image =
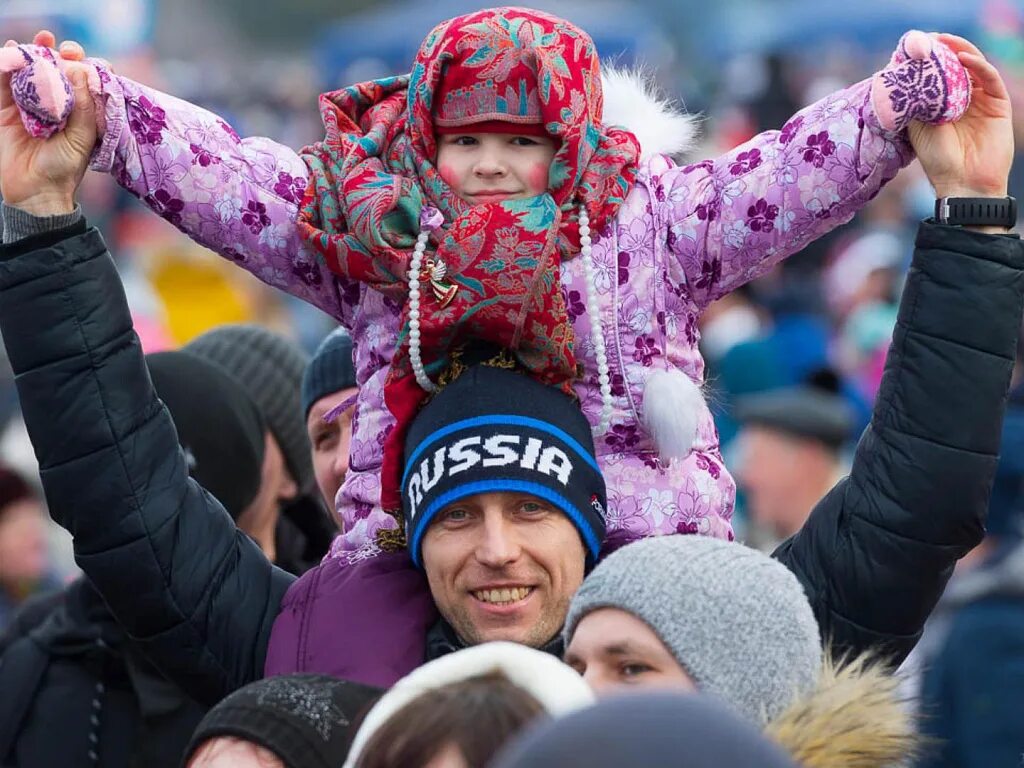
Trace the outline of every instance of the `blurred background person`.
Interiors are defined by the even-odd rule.
[[[141,646],[128,637],[90,582],[81,576],[65,588],[36,598],[23,606],[0,639],[0,737],[0,765],[124,768],[135,766],[178,768],[187,741],[207,709],[164,678],[147,660]],[[244,523],[261,497],[266,431],[259,409],[231,377],[215,364],[184,351],[151,354],[145,358],[156,392],[170,412],[192,477],[203,487],[199,492],[214,494],[244,534],[258,540],[259,531],[248,529]],[[60,738],[53,737],[59,723]]]
[[[302,410],[306,420],[306,431],[312,451],[313,472],[324,503],[333,513],[335,497],[348,471],[357,386],[351,337],[345,329],[339,328],[330,333],[320,344],[307,365],[303,374],[301,386]]]
[[[48,516],[39,493],[14,469],[0,465],[0,633],[8,625],[18,607],[26,600],[34,595],[59,589],[61,584],[54,572],[50,559],[47,537]]]
[[[531,729],[512,742],[493,764],[493,768],[559,768],[578,765],[590,768],[662,768],[669,766],[686,768],[796,768],[796,763],[778,746],[758,732],[756,728],[710,696],[681,695],[675,692],[643,692],[604,700],[593,706]]]
[[[1012,765],[1024,755],[1024,593],[1024,390],[1018,388],[1012,395],[1004,425],[1001,454],[991,498],[985,540],[959,564],[918,648],[921,670],[919,709],[923,734],[931,742],[916,768],[980,768],[984,766]]]
[[[814,506],[847,471],[847,463],[842,449],[851,436],[853,420],[849,404],[833,389],[836,382],[832,381],[778,389],[744,397],[737,402],[736,414],[742,426],[737,439],[737,483],[743,494],[751,521],[768,538],[765,547],[794,535],[804,524]],[[756,537],[755,531],[748,531],[751,537]]]
[[[251,531],[263,550],[281,567],[298,576],[316,565],[327,551],[337,528],[320,497],[312,464],[310,446],[304,423],[301,396],[302,377],[307,364],[307,356],[298,346],[280,334],[255,324],[234,324],[214,327],[191,341],[183,349],[221,366],[258,406],[267,426],[262,482],[259,496],[240,522]]]

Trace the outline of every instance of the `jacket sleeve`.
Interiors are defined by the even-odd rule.
[[[889,132],[881,127],[870,98],[871,78],[830,95],[798,112],[779,130],[766,131],[720,157],[684,167],[673,167],[662,176],[658,192],[660,225],[672,254],[670,278],[685,287],[700,308],[768,271],[772,266],[851,218],[915,156],[903,132]]]
[[[166,220],[200,244],[237,263],[265,283],[307,301],[350,327],[354,285],[331,272],[301,241],[297,224],[298,211],[310,174],[302,157],[291,149],[264,137],[241,138],[224,119],[195,105],[111,73],[100,61],[91,60],[99,71],[103,92],[105,130],[89,167],[113,175],[119,184]]]
[[[858,444],[850,474],[818,504],[801,530],[778,548],[774,555],[792,569],[803,583],[826,639],[841,652],[875,648],[901,662],[918,640],[925,620],[941,595],[955,562],[981,541],[999,447],[1002,422],[1024,305],[1024,245],[1015,237],[987,235],[924,222],[919,230],[912,267],[902,296],[896,328],[870,424]]]
[[[42,481],[51,515],[73,535],[76,561],[101,593],[119,622],[163,671],[197,700],[211,705],[235,688],[261,676],[270,632],[282,598],[293,578],[272,566],[255,544],[239,532],[219,502],[190,478],[170,415],[154,393],[115,266],[98,231],[90,230],[27,253],[11,247],[0,252],[0,329],[15,375],[24,418],[39,462]]]

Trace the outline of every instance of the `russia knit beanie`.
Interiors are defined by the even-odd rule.
[[[596,460],[591,427],[577,404],[562,392],[515,371],[482,364],[473,365],[437,393],[417,415],[406,435],[404,469],[401,483],[403,512],[409,550],[415,565],[421,566],[422,537],[440,509],[461,499],[481,493],[518,492],[536,496],[563,512],[577,527],[591,563],[596,562],[605,533],[606,487]]]
[[[207,740],[222,736],[231,736],[255,743],[273,752],[289,768],[339,768],[346,759],[352,739],[364,716],[384,690],[320,675],[293,675],[267,678],[250,684],[232,693],[209,711],[197,727],[185,752],[182,765],[186,766],[193,755]]]
[[[354,363],[352,339],[344,328],[337,328],[325,337],[314,353],[303,373],[301,387],[301,404],[303,417],[308,418],[310,410],[315,403],[326,395],[357,386]]]
[[[184,349],[221,366],[237,380],[260,409],[268,427],[280,446],[289,470],[302,494],[314,493],[315,479],[312,467],[310,450],[300,398],[301,379],[306,365],[306,356],[299,347],[285,338],[261,326],[250,324],[230,324],[216,327],[189,342]]]
[[[646,622],[702,691],[715,694],[760,728],[776,717],[800,695],[812,690],[818,680],[823,660],[819,629],[800,581],[783,565],[763,553],[738,543],[694,535],[669,535],[637,541],[609,555],[589,574],[571,601],[563,633],[567,645],[581,620],[590,612],[603,608],[618,608]]]
[[[585,766],[591,768],[797,768],[792,758],[750,724],[710,696],[660,692],[645,692],[607,698],[590,707],[538,725],[511,742],[494,760],[493,768],[562,768],[566,766]]]
[[[219,500],[234,521],[256,497],[262,482],[262,467],[265,449],[264,426],[259,410],[235,379],[216,364],[184,351],[169,351],[146,355],[146,362],[155,391],[170,413],[189,467],[189,474],[206,490]]]

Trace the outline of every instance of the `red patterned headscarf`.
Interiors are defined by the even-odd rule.
[[[539,380],[569,392],[577,374],[572,331],[561,290],[559,264],[579,251],[577,209],[583,203],[594,231],[613,220],[634,182],[639,154],[637,139],[627,131],[603,126],[600,70],[596,49],[588,35],[567,21],[527,8],[494,8],[441,22],[424,40],[409,75],[359,84],[321,96],[321,111],[327,133],[324,141],[303,151],[312,176],[299,218],[303,237],[335,273],[366,283],[403,302],[407,297],[409,264],[423,213],[440,212],[441,227],[430,235],[429,262],[444,265],[445,281],[456,289],[446,302],[431,293],[428,270],[424,270],[420,306],[420,347],[426,372],[434,379],[450,365],[452,352],[471,338],[511,350],[520,364]],[[549,171],[549,192],[538,197],[474,206],[459,198],[441,177],[434,163],[437,151],[434,122],[445,127],[497,120],[542,126],[560,144]],[[414,379],[408,353],[408,305],[385,389],[385,399],[398,424],[386,440],[382,474],[382,503],[385,509],[398,509],[402,444],[406,426],[427,396]]]

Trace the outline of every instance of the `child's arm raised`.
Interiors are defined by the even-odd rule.
[[[688,288],[695,302],[701,307],[768,271],[773,265],[849,219],[915,157],[905,130],[913,119],[936,124],[960,118],[969,103],[970,85],[962,64],[948,47],[922,32],[905,34],[889,65],[873,77],[834,94],[798,112],[781,130],[762,133],[722,157],[669,171],[662,178],[664,198],[659,215],[667,233],[668,246],[676,256],[676,280]]]
[[[87,59],[97,76],[93,78],[101,131],[89,168],[114,175],[118,183],[195,241],[236,262],[268,284],[310,302],[348,325],[351,319],[352,301],[343,301],[348,284],[329,271],[316,256],[303,247],[297,225],[298,208],[307,183],[308,171],[298,152],[265,138],[242,138],[220,117],[189,103],[114,74],[102,60]],[[33,56],[34,46],[18,46]],[[15,101],[23,108],[16,88]]]

